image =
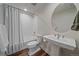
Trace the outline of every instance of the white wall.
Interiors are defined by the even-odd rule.
[[[33,30],[34,20],[32,16],[25,14],[20,14],[20,19],[22,27],[23,37],[23,38],[25,42],[32,40],[33,40],[33,35],[32,37],[33,33]]]
[[[53,12],[55,8],[58,4],[52,3],[54,4],[49,4],[43,9],[45,10],[41,10],[38,14],[39,18],[38,23],[38,32],[43,35],[50,34],[51,34],[51,25],[50,27],[51,23],[51,17]]]
[[[49,27],[45,20],[40,17],[38,17],[37,22],[38,26],[38,30],[37,33],[43,35],[49,34]]]

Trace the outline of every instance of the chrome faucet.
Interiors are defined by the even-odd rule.
[[[57,39],[59,39],[60,35],[61,34],[57,34]]]
[[[54,35],[57,39],[61,38],[59,37],[64,38],[64,35],[63,35],[59,33],[58,33]],[[57,27],[55,27],[55,32],[57,29]]]
[[[59,39],[60,35],[58,34],[53,35],[58,39]]]
[[[54,35],[58,40],[61,36],[61,38],[64,38],[64,35],[60,35],[59,33]]]

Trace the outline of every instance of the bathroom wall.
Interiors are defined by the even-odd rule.
[[[22,27],[21,25],[22,29],[24,42],[26,42],[32,40],[33,40],[33,35],[34,27],[33,29],[34,23],[34,17],[30,15],[24,14],[20,14],[20,19],[21,23]]]
[[[51,25],[51,17],[54,10],[55,8],[58,4],[53,3],[53,4],[49,4],[44,8],[44,10],[43,10],[38,13],[38,16],[39,16],[40,20],[37,21],[40,22],[39,24],[41,24],[41,25],[39,25],[39,27],[40,29],[39,29],[39,32],[45,32],[44,36],[46,34],[51,34],[52,32],[50,24]],[[42,24],[41,24],[42,23]],[[45,31],[44,31],[45,30]]]
[[[37,32],[38,34],[45,35],[49,34],[49,27],[45,20],[43,18],[39,17],[38,16],[37,23],[38,27]]]

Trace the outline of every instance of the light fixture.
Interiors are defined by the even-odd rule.
[[[27,11],[26,7],[25,9],[24,7],[24,11]]]

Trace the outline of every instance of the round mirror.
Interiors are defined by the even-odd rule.
[[[72,28],[71,27],[73,24],[77,11],[76,6],[74,4],[70,3],[66,3],[64,4],[60,4],[56,7],[54,12],[52,16],[52,21],[51,19],[53,30],[54,28],[54,31],[61,33],[63,33],[68,31]]]

